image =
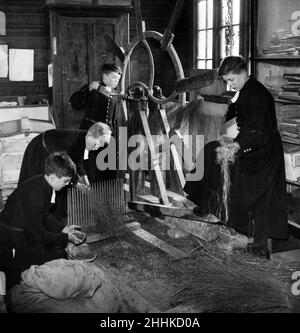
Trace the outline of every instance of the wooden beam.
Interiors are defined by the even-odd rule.
[[[189,254],[170,245],[164,241],[155,236],[141,228],[133,231],[134,234],[149,243],[157,247],[171,256],[177,259],[181,259],[184,258],[189,257]]]
[[[118,235],[119,234],[109,234],[91,233],[87,235],[87,239],[86,242],[88,243],[92,243],[103,240],[107,239],[112,238]],[[128,223],[125,225],[126,227],[129,231],[134,231],[140,229],[140,223],[136,222],[138,221],[135,221]]]
[[[157,221],[172,228],[175,228],[180,231],[188,234],[193,235],[207,242],[215,241],[219,237],[220,231],[220,226],[217,224],[207,223],[200,221],[191,220],[187,219],[164,216],[164,219],[156,218],[156,222]]]
[[[197,75],[187,78],[178,80],[175,85],[175,89],[178,93],[187,92],[209,86],[214,83],[214,82],[218,77],[217,71],[216,70],[206,69],[208,70],[203,70],[201,74]]]
[[[300,258],[300,249],[296,249],[292,250],[274,253],[271,254],[271,260],[277,262],[282,263],[295,262],[299,262]]]
[[[174,36],[173,32],[180,16],[184,5],[184,0],[177,0],[175,7],[173,10],[172,14],[168,23],[168,25],[165,31],[164,32],[163,38],[161,42],[161,49],[164,51],[169,47],[172,42],[174,38]]]
[[[145,39],[144,35],[145,31],[145,23],[142,18],[142,16],[140,0],[134,0],[134,4],[136,19],[136,25],[137,35],[140,41]]]
[[[161,203],[159,202],[159,198],[153,195],[149,194],[145,194],[143,195],[137,195],[139,199],[140,199],[147,202],[157,204]]]
[[[158,204],[155,204],[138,201],[129,201],[127,206],[131,209],[138,211],[152,214],[156,216],[162,215],[167,216],[191,220],[199,221],[212,224],[217,224],[222,222],[217,218],[212,215],[210,218],[203,218],[194,214],[192,209],[167,206]]]
[[[148,145],[150,150],[151,162],[153,166],[157,180],[162,200],[165,205],[169,205],[169,200],[166,193],[166,188],[163,179],[162,173],[159,164],[159,157],[157,153],[156,152],[152,136],[150,130],[147,118],[146,111],[142,110],[141,109],[140,114],[141,118]]]
[[[171,147],[170,147],[175,167],[175,171],[177,175],[178,179],[179,184],[180,182],[181,189],[183,189],[185,184],[185,179],[182,168],[182,164],[180,158],[179,158],[177,150],[174,144],[171,144]],[[164,108],[160,108],[160,113],[165,132],[168,135],[170,131],[170,126],[167,118],[166,111]]]
[[[289,224],[293,226],[298,229],[300,229],[300,224],[297,223],[293,221],[289,220],[288,219],[288,224]]]

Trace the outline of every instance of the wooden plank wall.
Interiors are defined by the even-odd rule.
[[[4,0],[0,2],[0,10],[6,14],[6,35],[0,37],[0,42],[7,43],[9,48],[34,49],[34,82],[15,82],[9,81],[9,78],[0,78],[0,100],[7,100],[14,96],[27,96],[27,98],[32,100],[32,104],[36,103],[41,99],[40,95],[44,96],[48,96],[48,85],[47,70],[49,45],[48,40],[48,16],[44,0]]]
[[[0,42],[8,44],[9,48],[25,48],[34,49],[34,82],[10,82],[8,78],[0,78],[0,100],[11,100],[11,97],[23,95],[27,96],[35,101],[39,99],[34,97],[41,95],[49,95],[47,72],[47,68],[49,56],[49,21],[47,9],[45,5],[45,0],[0,0],[0,10],[6,14],[7,27],[5,36],[0,35]],[[185,7],[176,27],[175,38],[173,44],[180,57],[186,76],[192,64],[192,1],[186,1]],[[154,30],[163,33],[167,25],[173,9],[177,0],[141,0],[141,5],[143,17],[146,23],[146,30]],[[161,86],[165,95],[168,95],[174,88],[174,83],[176,78],[173,66],[167,53],[160,50],[160,46],[158,42],[154,40],[149,42],[154,54],[156,70],[155,83]],[[132,72],[131,81],[140,80],[148,84],[149,65],[148,58],[144,48],[139,46],[134,53],[132,59]],[[133,10],[130,15],[130,38],[136,36],[135,19],[135,14]]]

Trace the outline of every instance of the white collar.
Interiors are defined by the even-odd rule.
[[[237,100],[239,96],[240,91],[237,91],[231,100],[232,103],[235,103]]]
[[[52,190],[51,203],[55,203],[56,195],[56,194],[54,190],[55,189]]]
[[[84,152],[84,156],[83,159],[85,160],[89,159],[89,151],[85,148]]]

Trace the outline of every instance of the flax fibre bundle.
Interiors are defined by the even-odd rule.
[[[222,189],[222,201],[224,206],[226,222],[228,221],[228,217],[229,213],[228,205],[230,186],[230,165],[233,164],[236,158],[236,154],[239,149],[239,145],[234,142],[232,138],[225,136],[223,136],[219,139],[220,147],[216,148],[216,161],[221,167],[221,175],[223,184]]]
[[[132,233],[130,231],[126,226],[127,221],[124,216],[120,216],[113,206],[109,201],[102,201],[101,204],[97,204],[94,210],[95,225],[95,231],[102,234],[106,234],[113,235],[117,237],[121,237],[130,238],[132,237]]]
[[[173,240],[175,246],[180,248],[179,244],[184,241],[189,243],[191,256],[185,259],[175,260],[155,247],[127,233],[126,237],[119,241],[101,246],[101,257],[108,265],[112,265],[120,270],[124,274],[129,273],[134,274],[138,280],[165,281],[177,291],[170,300],[170,306],[174,307],[180,304],[190,305],[198,312],[209,312],[213,313],[220,312],[226,313],[245,312],[300,312],[300,298],[292,295],[291,290],[292,281],[291,276],[294,271],[300,271],[300,263],[279,265],[271,261],[256,258],[244,253],[234,252],[229,255],[215,246],[213,242],[207,243],[202,241],[199,247],[199,240],[193,236],[183,239]],[[163,239],[162,235],[157,236]]]
[[[300,298],[291,294],[291,288],[293,281],[291,280],[292,272],[296,271],[300,269],[300,263],[293,263],[281,265],[265,260],[252,257],[248,254],[235,253],[229,256],[222,252],[212,253],[207,249],[198,253],[194,260],[187,260],[184,273],[181,278],[186,279],[181,289],[173,300],[173,307],[181,304],[192,305],[195,310],[201,312],[220,313],[273,312],[300,312]]]

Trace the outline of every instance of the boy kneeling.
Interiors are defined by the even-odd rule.
[[[73,233],[76,229],[75,225],[69,226],[65,226],[63,222],[54,217],[49,211],[55,198],[55,191],[59,191],[70,183],[71,179],[76,178],[76,167],[74,163],[65,152],[54,152],[49,155],[45,162],[44,173],[30,178],[23,182],[9,197],[3,210],[0,215],[0,271],[4,271],[6,276],[8,289],[20,282],[21,273],[32,265],[40,265],[48,261],[61,258],[68,258],[65,249],[69,241],[78,244],[81,242]]]

